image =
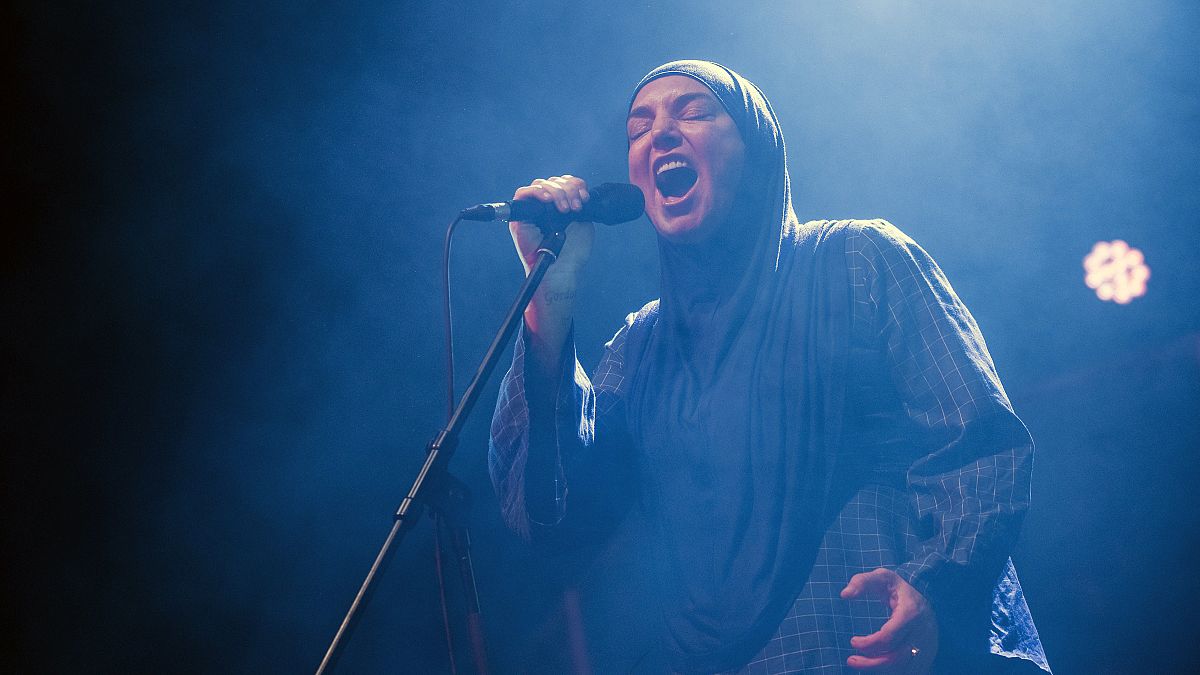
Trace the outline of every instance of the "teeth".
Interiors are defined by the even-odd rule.
[[[674,160],[664,164],[656,170],[656,175],[660,175],[664,172],[673,169],[686,167],[688,166],[686,162],[679,160]]]

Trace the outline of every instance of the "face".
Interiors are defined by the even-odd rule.
[[[661,236],[680,243],[699,242],[710,236],[730,214],[745,164],[745,148],[735,123],[710,90],[700,82],[685,76],[665,76],[648,82],[638,93],[632,105],[627,124],[629,142],[628,163],[630,181],[641,189],[645,196],[647,214]]]

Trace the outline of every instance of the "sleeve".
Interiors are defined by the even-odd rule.
[[[885,350],[891,378],[922,449],[907,470],[906,484],[917,521],[918,540],[907,561],[896,570],[938,609],[986,595],[1005,567],[1030,501],[1033,443],[1024,424],[1016,416],[1000,382],[978,326],[934,260],[912,240],[886,221],[873,221],[850,238],[849,252],[862,276],[854,282],[874,311],[875,342]]]
[[[624,420],[624,344],[634,317],[632,313],[609,343],[593,378],[589,378],[577,359],[573,332],[567,339],[555,392],[536,391],[538,383],[526,375],[526,327],[522,326],[515,342],[512,366],[503,378],[492,422],[489,449],[489,469],[505,523],[525,540],[543,539],[566,530],[595,534],[624,512],[611,506],[626,501],[631,474]]]

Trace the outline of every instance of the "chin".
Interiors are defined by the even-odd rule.
[[[673,243],[682,244],[698,244],[709,240],[720,227],[720,223],[725,219],[728,209],[716,208],[711,204],[702,203],[696,205],[692,212],[672,215],[661,210],[657,210],[656,217],[651,217],[651,221],[659,235]]]
[[[703,223],[699,223],[689,219],[676,219],[672,221],[667,221],[661,225],[657,222],[651,221],[658,234],[672,243],[683,244],[694,244],[703,242],[710,237],[713,228],[707,226]]]

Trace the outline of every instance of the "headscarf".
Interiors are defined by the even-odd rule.
[[[800,225],[792,208],[786,150],[778,119],[757,86],[726,67],[706,61],[675,61],[654,69],[639,82],[633,96],[648,82],[671,74],[689,77],[707,86],[736,123],[746,149],[746,164],[731,214],[703,243],[684,245],[659,238],[662,289],[656,322],[650,330],[631,332],[626,348],[627,372],[632,372],[627,409],[629,430],[641,451],[643,497],[667,571],[665,617],[674,668],[681,672],[714,672],[743,666],[765,643],[782,621],[807,578],[829,517],[836,478],[849,327],[850,296],[843,247],[826,243],[838,230],[824,225]]]

